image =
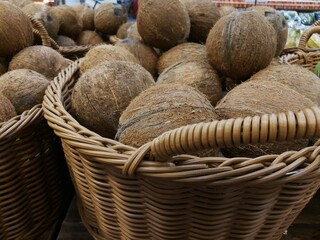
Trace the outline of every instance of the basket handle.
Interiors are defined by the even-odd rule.
[[[315,33],[319,33],[320,35],[320,26],[317,25],[315,26],[314,26],[306,30],[302,35],[299,41],[298,48],[300,48],[305,49],[307,45],[307,43],[312,35]],[[320,25],[320,23],[318,24]]]
[[[312,26],[320,26],[320,20],[316,20],[318,21],[314,22]]]

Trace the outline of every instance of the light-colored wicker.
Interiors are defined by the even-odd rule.
[[[253,159],[241,157],[231,159],[220,157],[208,157],[202,158],[190,155],[174,156],[178,154],[191,153],[197,149],[218,147],[250,143],[279,141],[311,136],[320,134],[320,109],[316,107],[296,113],[292,112],[218,121],[187,126],[169,132],[138,149],[120,143],[111,139],[104,138],[80,125],[70,114],[70,95],[79,75],[79,60],[58,75],[47,90],[43,104],[46,119],[55,132],[61,139],[70,174],[75,188],[81,217],[88,230],[95,239],[124,239],[128,240],[153,239],[165,240],[170,239],[225,240],[236,239],[249,240],[254,239],[267,240],[280,239],[285,231],[320,187],[320,143],[297,152],[291,151],[279,155],[267,155]]]

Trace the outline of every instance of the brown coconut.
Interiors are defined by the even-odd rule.
[[[207,37],[209,32],[214,25],[220,17],[220,13],[218,8],[215,2],[211,0],[182,0],[186,7],[190,18],[191,27],[189,36],[188,41],[193,42],[205,43]]]
[[[134,98],[141,92],[150,86],[154,85],[154,81],[151,75],[143,68],[139,64],[123,61],[106,61],[89,70],[81,76],[79,80],[74,87],[71,99],[72,108],[76,117],[79,122],[88,128],[105,137],[113,138],[116,132],[120,115],[125,108],[129,105],[130,101]]]
[[[139,3],[139,9],[137,17],[137,25],[139,33],[144,41],[149,45],[163,50],[167,50],[173,47],[178,44],[186,41],[189,35],[190,31],[190,20],[187,9],[183,3],[178,0],[145,0],[140,2]]]
[[[208,61],[207,56],[206,48],[204,45],[195,43],[183,43],[178,45],[163,53],[159,58],[157,65],[158,73],[161,74],[164,70],[172,65],[182,61]]]
[[[83,30],[93,30],[95,29],[94,22],[94,9],[93,9],[89,6],[85,4],[77,4],[73,6],[73,8],[78,15],[81,20],[82,20]]]
[[[210,63],[213,67],[224,75],[236,81],[241,80],[245,80],[252,76],[256,72],[268,66],[272,60],[275,54],[277,43],[275,30],[269,23],[267,19],[251,9],[246,11],[237,11],[219,19],[210,32],[206,42],[206,46]]]
[[[8,63],[6,59],[5,58],[1,58],[0,56],[0,76],[5,73],[7,72],[8,67]]]
[[[296,91],[308,98],[312,100],[315,104],[320,104],[320,78],[312,72],[300,66],[296,65],[271,65],[255,74],[250,78],[250,81],[270,81],[275,82],[273,81],[279,82],[286,85]]]
[[[104,61],[109,60],[127,61],[131,62],[138,63],[138,61],[132,53],[131,53],[127,50],[123,48],[118,46],[108,45],[104,44],[106,45],[100,45],[90,49],[80,63],[80,70],[82,73]]]
[[[123,23],[127,22],[128,16],[126,10],[119,4],[115,4],[108,2],[100,4],[100,6],[95,10],[94,21],[95,27],[97,31],[105,34],[114,35],[116,34],[118,29]]]
[[[216,111],[220,118],[226,119],[259,115],[284,112],[291,111],[299,111],[315,105],[311,100],[300,94],[286,85],[274,81],[262,80],[260,81],[248,81],[239,85],[230,91],[216,106]],[[253,145],[248,145],[237,147],[226,148],[221,151],[226,157],[255,157],[267,154],[279,154],[289,150],[299,150],[302,148],[307,146],[309,140],[296,140],[291,142],[282,142]]]
[[[104,43],[103,39],[102,38],[98,33],[94,31],[86,30],[87,31],[82,31],[78,36],[76,40],[77,45],[96,45]]]
[[[217,117],[212,106],[206,97],[194,88],[190,86],[182,84],[164,84],[152,87],[146,90],[133,100],[120,117],[119,128],[116,137],[120,142],[130,146],[139,147],[146,143],[151,141],[166,131],[190,124],[215,120]]]
[[[182,62],[172,65],[163,71],[161,75],[158,77],[157,84],[167,84],[171,83],[184,84],[194,87],[205,95],[213,106],[222,98],[222,89],[221,82],[217,73],[208,63],[202,62],[188,62],[182,61]]]
[[[9,57],[13,55],[22,49],[29,46],[33,45],[33,34],[32,25],[28,17],[21,9],[14,5],[8,2],[0,2],[0,57]]]
[[[233,12],[233,11],[237,11],[237,10],[236,8],[232,6],[227,6],[228,5],[224,6],[221,6],[217,9],[219,9],[220,16],[222,17],[227,15]]]
[[[14,107],[8,98],[6,97],[1,93],[0,94],[0,106],[1,104],[0,113],[0,123],[10,120],[12,118],[17,115],[17,114]]]
[[[62,35],[58,35],[56,39],[55,40],[58,45],[64,47],[73,46],[77,46],[76,42],[72,39],[69,37]]]
[[[68,61],[61,54],[49,47],[43,46],[32,46],[27,48],[26,48],[21,51],[15,55],[9,64],[9,70],[20,69],[29,69],[37,72],[42,74],[48,78],[52,79],[57,76],[59,72],[68,66]]]
[[[10,71],[0,77],[0,92],[4,95],[10,100],[18,114],[22,114],[26,110],[30,109],[37,104],[42,103],[43,97],[46,89],[50,82],[45,76],[34,71],[26,69],[19,69]]]
[[[127,23],[123,23],[118,29],[116,35],[118,38],[123,39],[127,38],[128,34],[127,33],[128,29],[135,23],[132,22],[125,22]]]

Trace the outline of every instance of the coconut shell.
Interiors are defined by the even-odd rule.
[[[260,81],[248,81],[241,84],[231,90],[216,106],[216,111],[220,118],[226,119],[259,115],[291,111],[299,111],[315,105],[311,100],[285,85],[274,81],[262,80]],[[226,148],[221,150],[224,155],[228,157],[255,157],[267,154],[279,154],[289,150],[298,150],[307,146],[309,140],[296,140],[292,142],[285,142],[261,144],[255,146],[251,145],[247,145],[239,147]]]
[[[217,119],[214,109],[206,97],[194,88],[183,84],[165,84],[152,87],[142,92],[139,96],[135,98],[121,115],[119,123],[119,127],[116,138],[122,143],[135,147],[139,147],[146,143],[151,141],[166,131],[180,127],[189,124],[210,121]]]
[[[8,68],[8,63],[5,58],[1,58],[0,56],[0,76],[7,72]]]
[[[108,45],[104,44],[106,45],[100,45],[90,49],[80,63],[80,69],[81,73],[82,73],[104,61],[110,60],[127,61],[131,62],[138,63],[138,61],[132,53],[131,53],[127,50],[123,48],[118,46]]]
[[[96,45],[104,43],[103,39],[102,38],[98,33],[94,31],[86,30],[87,31],[82,31],[79,35],[76,40],[77,45]]]
[[[18,114],[22,114],[26,110],[30,109],[37,104],[42,103],[44,94],[46,89],[50,82],[45,76],[34,71],[25,69],[19,69],[10,71],[0,77],[0,92],[4,95],[10,100]]]
[[[219,8],[219,12],[221,17],[225,16],[235,11],[237,11],[237,9],[235,7],[231,6],[220,6]]]
[[[194,43],[183,43],[178,45],[163,53],[159,58],[157,65],[158,73],[161,74],[164,70],[172,65],[182,61],[208,61],[207,56],[207,54],[205,46],[200,44]]]
[[[188,40],[190,42],[194,42],[205,43],[209,32],[214,25],[220,17],[220,13],[216,3],[211,0],[182,0],[186,7],[190,18],[191,28]]]
[[[42,74],[48,78],[52,79],[58,75],[58,73],[68,66],[68,61],[61,54],[49,47],[43,46],[32,46],[27,48],[26,48],[21,51],[15,55],[9,64],[9,70],[22,69],[29,69],[37,72]]]
[[[58,45],[64,47],[73,46],[77,46],[76,42],[72,39],[69,37],[61,35],[60,36],[59,34],[55,40]]]
[[[167,50],[181,43],[186,41],[189,35],[190,31],[190,20],[187,9],[183,3],[178,0],[146,0],[139,2],[139,9],[137,17],[137,25],[139,33],[145,43],[149,45],[163,50]]]
[[[315,104],[320,104],[320,78],[312,72],[300,66],[296,65],[277,65],[275,66],[270,66],[260,71],[251,77],[249,81],[266,81],[279,82],[286,85],[296,91],[308,98],[312,100]]]
[[[0,92],[0,106],[1,104],[0,113],[0,123],[7,121],[16,116],[17,114],[15,110],[13,105],[12,104],[9,99],[2,94]]]
[[[79,80],[74,87],[71,99],[72,108],[76,117],[79,122],[88,128],[105,137],[113,138],[116,132],[120,115],[124,109],[128,106],[131,100],[148,87],[154,85],[154,81],[151,75],[143,68],[139,64],[122,61],[106,61],[89,70],[81,76]]]
[[[251,10],[246,11],[236,11],[218,20],[218,21],[211,30],[207,39],[206,46],[209,60],[213,67],[224,75],[231,78],[236,81],[247,79],[260,70],[268,66],[272,60],[275,54],[277,43],[275,30],[269,23],[267,19],[256,12]]]
[[[95,28],[94,23],[94,9],[93,9],[89,6],[85,4],[77,4],[73,6],[73,8],[78,15],[81,20],[82,20],[83,30],[92,30],[92,32]]]
[[[32,25],[29,19],[25,13],[20,9],[16,6],[8,2],[0,2],[0,57],[10,57],[16,53],[24,48],[33,45],[33,34]]]
[[[162,72],[162,74],[158,77],[157,84],[166,84],[170,83],[185,84],[194,87],[205,95],[213,106],[222,98],[222,89],[221,82],[217,73],[208,63],[202,62],[183,62],[185,61],[172,65],[168,68]]]
[[[123,24],[118,28],[116,36],[121,39],[123,39],[127,38],[128,34],[127,33],[128,29],[135,23],[132,22],[128,22]]]

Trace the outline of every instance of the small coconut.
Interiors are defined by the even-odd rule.
[[[225,16],[233,12],[233,11],[237,11],[238,10],[234,7],[232,6],[228,6],[226,5],[224,6],[220,6],[219,8],[219,12],[221,17]]]
[[[80,77],[73,90],[71,101],[72,106],[75,116],[79,122],[91,130],[92,130],[105,137],[113,138],[116,132],[120,115],[125,108],[129,105],[130,101],[134,98],[141,92],[150,86],[154,85],[154,81],[151,75],[143,68],[139,64],[123,61],[106,61],[89,70]]]
[[[300,66],[296,65],[271,65],[255,74],[250,79],[250,81],[270,81],[275,82],[273,81],[279,82],[286,85],[296,91],[308,98],[312,100],[315,104],[320,104],[320,78],[312,72]]]
[[[260,81],[248,81],[241,84],[231,90],[216,106],[216,111],[220,118],[226,119],[251,116],[284,112],[291,111],[299,111],[315,105],[312,101],[294,90],[283,84],[275,81],[262,80]],[[224,155],[228,157],[255,157],[267,154],[279,154],[289,150],[299,150],[302,148],[307,146],[308,140],[302,140],[291,141],[253,145],[248,145],[237,147],[226,148],[221,150]]]
[[[69,37],[62,35],[58,35],[56,39],[55,40],[58,45],[64,47],[73,46],[77,46],[76,42],[72,39]]]
[[[211,0],[182,0],[186,7],[190,18],[191,27],[190,34],[188,40],[190,42],[194,42],[205,43],[207,37],[209,32],[214,25],[220,17],[220,13],[216,3]]]
[[[125,8],[121,6],[123,5],[106,2],[107,3],[102,3],[95,12],[94,18],[94,22],[96,30],[105,34],[114,35],[116,34],[118,29],[123,23],[127,22],[128,16]]]
[[[86,30],[87,31],[82,31],[79,35],[76,40],[77,45],[96,45],[104,43],[103,39],[102,38],[98,33],[94,31]]]
[[[163,53],[159,58],[157,65],[158,73],[161,74],[164,70],[172,65],[182,61],[208,61],[206,48],[204,45],[195,43],[183,43],[178,45]]]
[[[10,57],[22,49],[29,46],[33,45],[33,34],[32,25],[28,17],[21,9],[14,5],[8,2],[0,2],[0,57]]]
[[[78,15],[81,20],[82,20],[83,30],[93,30],[95,29],[94,22],[94,9],[92,9],[89,5],[83,4],[77,4],[73,6],[73,8]]]
[[[130,27],[135,23],[132,22],[125,22],[127,23],[123,23],[118,29],[116,35],[118,38],[123,39],[127,38],[128,36],[127,32]]]
[[[4,95],[0,93],[0,102],[1,106],[0,111],[0,123],[10,120],[12,118],[17,115],[17,114],[14,107],[8,98],[4,96]]]
[[[144,41],[149,45],[163,50],[167,50],[181,43],[186,41],[189,35],[190,31],[190,19],[185,5],[179,0],[145,0],[140,2],[139,3],[139,9],[137,17],[137,25],[139,33]]]
[[[119,121],[119,128],[116,137],[120,142],[130,146],[139,147],[157,137],[166,131],[190,124],[209,121],[217,119],[214,109],[206,97],[194,88],[190,86],[182,84],[165,84],[152,87],[144,91],[132,101],[122,114]]]
[[[8,63],[6,59],[5,58],[1,58],[0,56],[0,76],[5,73],[7,72],[8,68]]]
[[[213,67],[224,75],[236,81],[248,79],[250,77],[256,72],[268,66],[272,60],[275,54],[277,43],[275,30],[269,23],[267,19],[251,9],[246,11],[237,11],[219,19],[210,32],[206,42],[206,46],[209,60]]]
[[[9,64],[9,70],[20,69],[30,69],[42,74],[48,78],[52,79],[57,76],[59,72],[68,66],[68,61],[61,54],[49,47],[43,46],[32,46],[22,50],[13,57]]]
[[[127,61],[131,62],[138,63],[138,61],[132,53],[131,53],[127,50],[123,48],[118,46],[108,45],[104,44],[106,45],[100,45],[90,49],[80,63],[80,69],[81,73],[82,73],[104,61],[109,60]]]
[[[26,110],[30,109],[37,104],[42,103],[43,97],[46,89],[50,82],[45,76],[34,71],[26,69],[19,69],[10,71],[0,77],[0,92],[4,95],[10,100],[18,114],[22,114]]]

